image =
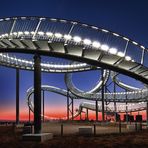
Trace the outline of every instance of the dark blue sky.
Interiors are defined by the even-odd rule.
[[[19,16],[43,16],[67,19],[72,20],[78,21],[94,25],[99,27],[99,26],[119,33],[129,37],[143,44],[148,48],[148,1],[146,0],[85,0],[2,0],[0,4],[0,17]],[[15,107],[15,70],[6,68],[0,67],[0,108],[7,109],[10,105]],[[80,75],[76,74],[74,81],[81,82],[76,85],[82,88],[87,89],[91,87],[95,83],[97,76],[97,72],[87,72],[87,74],[83,74]],[[26,105],[24,99],[26,90],[33,84],[33,75],[31,72],[27,72],[21,71],[21,81],[20,96],[23,107]],[[43,74],[43,84],[53,85],[64,88],[65,87],[63,78],[63,74]],[[62,96],[57,96],[54,94],[50,95],[46,97],[59,98]],[[83,80],[84,76],[86,81]]]
[[[93,24],[99,26],[101,26],[114,31],[126,35],[147,45],[146,38],[148,31],[147,27],[148,25],[148,15],[147,17],[148,11],[147,7],[148,5],[148,1],[146,0],[90,0],[36,0],[3,0],[2,2],[1,0],[0,11],[0,17],[15,16],[46,16],[51,17],[62,18],[84,22],[88,23],[89,24]]]

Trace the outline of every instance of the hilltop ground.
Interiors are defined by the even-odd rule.
[[[106,147],[111,148],[115,147],[124,148],[128,148],[128,147],[132,148],[141,147],[143,148],[148,147],[148,130],[145,130],[134,133],[113,134],[103,135],[91,136],[87,137],[72,135],[68,136],[68,135],[62,137],[60,136],[56,136],[51,140],[47,141],[43,143],[35,142],[28,142],[22,141],[22,132],[20,131],[15,132],[12,126],[0,126],[0,148],[17,148],[15,147],[24,148],[42,148],[40,147],[49,148],[90,148],[97,147],[95,148],[102,147],[100,148]]]

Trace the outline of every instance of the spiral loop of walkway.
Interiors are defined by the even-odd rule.
[[[132,112],[141,111],[146,109],[146,104],[145,102],[133,103],[130,102],[129,104],[120,104],[117,108],[116,112],[121,113],[127,112],[126,106],[127,108],[128,106],[128,112]],[[43,85],[42,86],[42,90],[52,92],[65,96],[67,96],[67,90],[58,88],[53,86]],[[84,108],[95,111],[96,110],[96,106],[95,103],[85,102],[81,103],[80,102],[79,108],[77,113],[75,113],[74,117],[76,117],[81,113],[83,108]],[[34,112],[34,108],[33,101],[31,95],[32,95],[34,91],[34,87],[33,89],[32,87],[27,90],[27,102],[28,106],[32,112]],[[105,111],[106,113],[111,112],[115,112],[114,109],[114,108],[113,104],[108,104],[110,105],[105,105]],[[98,104],[98,111],[101,112],[102,110],[102,105],[100,104]],[[75,99],[82,99],[80,98],[76,98],[78,97],[74,96],[70,93],[70,97],[73,97]]]
[[[114,92],[108,93],[104,93],[104,97],[106,101],[112,102],[116,101],[117,102],[138,102],[147,101],[148,97],[147,99],[148,93],[148,89],[138,89],[136,90],[132,90],[125,92],[118,92],[112,93]],[[97,100],[101,100],[102,98],[102,94],[100,93],[94,93],[86,92],[86,93],[81,91],[77,88],[76,87],[73,83],[71,78],[71,74],[66,74],[65,79],[67,88],[71,91],[71,93],[78,97],[88,99]]]

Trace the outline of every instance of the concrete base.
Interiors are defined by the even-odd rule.
[[[135,130],[140,131],[142,127],[140,123],[137,123],[137,128],[135,124],[130,124],[132,125],[128,124],[127,125],[127,129],[131,131],[137,131]]]
[[[34,133],[34,129],[33,126],[24,126],[23,129],[23,134],[30,134]]]
[[[18,128],[23,128],[24,126],[24,124],[16,124],[15,127]]]
[[[91,135],[92,133],[92,127],[90,126],[86,126],[82,127],[79,127],[79,134],[82,135]]]
[[[133,124],[129,125],[131,124],[127,124],[127,126],[126,126],[129,131],[135,131],[135,125]]]
[[[39,134],[24,134],[22,137],[24,141],[36,141],[43,142],[53,138],[53,134],[51,133],[41,133]]]

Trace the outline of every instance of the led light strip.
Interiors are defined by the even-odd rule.
[[[68,23],[75,25],[79,25],[84,28],[85,27],[90,28],[97,31],[101,31],[105,33],[109,33],[114,36],[117,37],[119,37],[126,41],[128,41],[132,43],[132,44],[140,47],[140,48],[145,50],[146,48],[142,45],[126,37],[114,32],[101,28],[95,26],[82,23],[73,21],[66,20],[64,19],[48,18],[42,17],[43,18],[37,17],[28,17],[25,16],[21,17],[14,17],[2,18],[1,17],[0,22],[7,21],[20,20],[24,20],[22,21],[30,19],[30,20],[34,19],[32,20],[41,20],[45,21],[43,20],[48,20],[52,22]],[[40,35],[44,33],[40,31],[39,35],[40,33]],[[26,31],[26,34],[28,34],[28,31]],[[34,34],[34,32],[31,33]]]
[[[55,38],[60,39],[64,39],[66,41],[71,41],[78,44],[83,44],[85,46],[89,46],[89,47],[101,50],[105,52],[107,52],[111,54],[116,55],[120,57],[125,59],[126,61],[130,61],[134,62],[130,56],[124,56],[126,55],[122,52],[117,50],[119,49],[115,48],[111,48],[106,44],[102,44],[98,41],[91,41],[91,40],[87,38],[83,39],[79,36],[76,36],[72,37],[72,36],[68,34],[62,35],[61,33],[57,32],[58,33],[46,32],[47,33],[40,31],[38,31],[36,36],[43,37],[47,37],[48,39]],[[4,34],[0,35],[0,39],[7,38],[10,36],[10,39],[15,38],[23,38],[27,36],[28,37],[32,37],[35,33],[34,31],[28,32],[30,31],[26,31],[22,32],[16,32],[10,33],[10,35],[8,34]]]
[[[60,69],[66,68],[65,69],[71,68],[75,69],[76,68],[80,68],[90,66],[85,63],[66,64],[63,65],[59,64],[44,63],[41,63],[41,66],[45,68],[53,68],[57,69],[55,68]],[[0,53],[0,57],[3,58],[7,58],[7,60],[11,60],[17,62],[21,62],[23,64],[30,64],[31,66],[32,68],[34,64],[34,63],[35,62],[24,59],[21,59],[7,55]]]
[[[136,111],[145,110],[146,106],[145,102],[138,102],[140,103],[135,103],[121,104],[123,105],[119,104],[118,104],[117,108],[117,112],[122,113],[122,112],[126,112],[126,107],[128,107],[128,111],[129,113],[132,109],[132,111]],[[42,85],[42,90],[47,91],[51,91],[62,95],[65,96],[67,95],[67,90],[62,89],[57,87],[45,85]],[[33,110],[34,106],[33,101],[31,96],[34,92],[34,88],[32,87],[27,90],[27,95],[26,97],[28,106],[31,110],[33,112],[34,108]],[[79,107],[80,109],[80,107],[84,108],[88,108],[94,110],[94,109],[96,105],[93,103],[88,102],[84,102],[80,104]],[[110,105],[105,105],[105,111],[110,112],[108,111],[113,112],[114,112],[114,108],[113,104],[108,104]],[[98,108],[101,112],[102,109],[100,108],[102,107],[100,103],[98,104]],[[80,98],[74,98],[77,99],[82,99]],[[72,95],[71,92],[70,95]],[[107,111],[106,109],[107,106]],[[73,97],[75,97],[74,95]]]

